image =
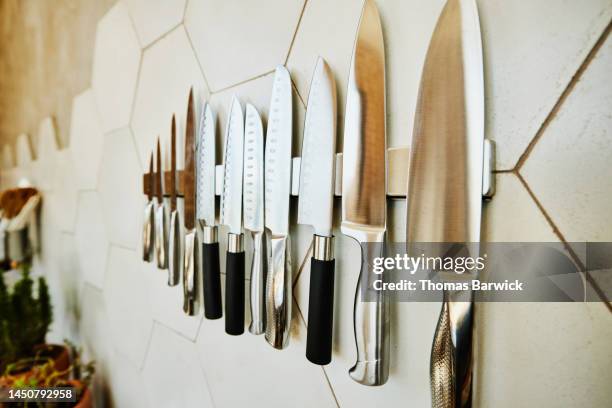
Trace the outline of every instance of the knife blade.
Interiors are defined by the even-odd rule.
[[[143,237],[142,241],[143,245],[143,260],[150,263],[153,259],[154,254],[153,254],[155,242],[155,234],[154,203],[153,201],[155,186],[154,182],[155,178],[153,170],[153,152],[151,152],[149,163],[149,168],[147,182],[145,188],[148,201],[145,208],[143,226]]]
[[[382,256],[386,225],[386,140],[385,117],[385,61],[382,29],[378,10],[373,0],[366,0],[362,11],[349,74],[344,130],[342,189],[342,233],[357,240],[361,244],[362,262],[354,304],[354,329],[357,352],[357,361],[349,371],[351,378],[364,385],[382,385],[387,381],[389,366],[389,309],[387,297],[383,291],[377,291],[373,302],[364,302],[360,298],[368,287],[372,274],[368,272],[367,263],[371,257]]]
[[[278,349],[282,349],[288,346],[291,320],[292,286],[292,278],[288,240],[289,202],[292,164],[291,159],[292,129],[292,87],[289,73],[285,67],[279,65],[275,72],[269,114],[265,151],[265,171],[264,175],[265,195],[265,226],[270,230],[270,250],[271,254],[266,281],[266,312],[265,337],[269,344]]]
[[[244,172],[243,174],[244,186],[243,206],[244,210],[244,226],[251,234],[253,245],[253,254],[250,277],[250,307],[252,320],[248,330],[253,334],[258,335],[264,333],[265,323],[265,272],[264,227],[264,154],[263,125],[257,109],[251,104],[246,104],[245,123]]]
[[[176,124],[175,115],[173,115],[171,125],[171,173],[169,182],[170,206],[171,213],[170,215],[169,248],[168,279],[168,286],[174,286],[178,285],[180,278],[180,270],[183,266],[181,238],[182,236],[180,229],[180,216],[177,207],[177,191],[176,187],[177,179],[176,156]]]
[[[298,223],[312,226],[314,231],[314,251],[311,259],[306,356],[314,364],[325,365],[331,363],[332,346],[335,261],[333,251],[332,219],[334,184],[334,163],[336,148],[336,85],[330,68],[322,57],[318,57],[309,92],[302,146],[302,155],[300,173],[298,210]]]
[[[231,335],[241,335],[244,331],[244,309],[245,305],[244,282],[244,260],[245,256],[243,244],[242,221],[243,158],[244,150],[244,118],[241,104],[237,98],[233,97],[226,129],[224,168],[224,185],[221,200],[221,223],[229,227],[226,261],[225,310],[226,317],[225,322],[225,332]]]
[[[184,299],[183,310],[188,315],[195,315],[197,312],[197,288],[199,265],[199,242],[195,227],[195,207],[196,203],[195,176],[195,143],[196,131],[194,97],[193,88],[190,88],[186,118],[183,179],[184,201],[185,253],[184,254],[183,285]]]
[[[217,227],[215,221],[215,176],[216,122],[210,105],[206,102],[203,107],[200,119],[199,136],[196,148],[197,162],[197,174],[196,215],[202,234],[202,260],[204,303],[204,311],[206,319],[217,319],[222,317],[222,304],[220,274],[219,248]]]
[[[407,220],[407,234],[408,252],[413,244],[423,242],[479,243],[481,224],[484,139],[484,82],[481,38],[477,6],[474,0],[449,0],[442,11],[431,39],[422,73],[415,117],[409,174]],[[432,346],[430,372],[432,406],[436,408],[471,407],[473,303],[472,291],[444,291],[442,308]],[[478,252],[473,245],[471,251]]]
[[[155,239],[155,243],[157,259],[157,265],[159,269],[166,269],[168,264],[167,255],[167,251],[168,247],[167,242],[167,223],[166,210],[163,201],[163,176],[164,172],[162,164],[160,140],[158,136],[157,145],[156,170],[155,177],[155,190],[157,201],[157,205],[155,217],[155,224],[156,228]]]

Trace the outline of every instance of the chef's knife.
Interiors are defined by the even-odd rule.
[[[155,235],[154,230],[155,221],[154,216],[154,202],[153,198],[155,193],[155,183],[154,185],[155,176],[153,169],[153,151],[150,156],[148,177],[147,179],[146,192],[148,201],[145,208],[143,226],[143,236],[142,240],[143,246],[143,260],[147,262],[151,262],[154,256],[153,252],[154,248]]]
[[[199,263],[199,241],[195,226],[196,217],[195,210],[196,201],[195,172],[195,150],[196,122],[193,89],[190,89],[186,119],[183,180],[184,198],[184,211],[185,243],[183,279],[184,303],[183,308],[186,315],[196,315],[196,306]]]
[[[204,293],[204,311],[206,319],[219,319],[222,315],[222,305],[219,256],[219,248],[217,227],[215,221],[215,137],[215,119],[210,105],[205,102],[200,119],[199,136],[197,146],[197,179],[196,212],[197,219],[202,232],[203,243],[202,250],[203,289]]]
[[[270,249],[271,255],[266,280],[266,312],[265,337],[269,344],[278,349],[283,349],[288,345],[291,320],[292,288],[292,277],[289,253],[289,203],[291,184],[292,106],[292,91],[290,75],[285,67],[278,66],[275,73],[271,98],[265,150],[265,225],[270,232]]]
[[[414,244],[426,242],[459,243],[476,243],[480,241],[482,198],[484,135],[484,83],[481,40],[478,13],[475,0],[449,0],[443,10],[431,39],[422,75],[419,95],[415,117],[409,176],[407,220],[407,237],[408,249]],[[433,342],[430,365],[432,404],[434,408],[470,407],[472,383],[472,339],[473,313],[472,292],[468,291],[444,291],[442,309]]]
[[[224,167],[224,185],[221,200],[221,223],[229,228],[226,259],[225,312],[225,332],[232,335],[241,335],[244,331],[244,320],[245,296],[244,289],[245,257],[243,241],[242,224],[243,159],[244,149],[244,121],[242,107],[238,99],[234,96],[231,106],[226,131]]]
[[[333,318],[335,259],[333,253],[332,219],[333,207],[334,179],[334,164],[336,144],[336,85],[331,70],[323,58],[318,58],[309,93],[303,137],[299,188],[298,223],[310,225],[314,228],[314,251],[311,259],[306,356],[313,363],[323,365],[331,363]]]
[[[169,242],[168,286],[174,286],[178,285],[180,277],[180,271],[183,266],[182,259],[182,247],[181,243],[180,218],[177,206],[177,192],[176,186],[177,180],[176,157],[176,124],[175,117],[173,114],[171,128],[171,173],[169,185],[170,201],[170,206],[171,214],[170,219]]]
[[[164,171],[162,166],[161,149],[159,137],[158,136],[157,145],[156,170],[155,179],[155,190],[157,201],[157,205],[155,218],[155,225],[156,229],[155,238],[155,242],[157,261],[158,269],[166,269],[168,264],[167,259],[167,220],[165,207],[163,201],[163,181]]]
[[[362,248],[362,266],[359,276],[354,305],[354,330],[357,352],[357,362],[348,372],[355,381],[365,385],[383,385],[388,378],[389,356],[389,318],[387,297],[382,290],[375,292],[367,302],[361,298],[369,286],[372,276],[367,267],[367,262],[376,256],[382,256],[386,225],[386,141],[385,108],[385,62],[382,30],[378,10],[373,0],[366,0],[359,24],[349,75],[344,131],[342,186],[342,233],[358,241]]]

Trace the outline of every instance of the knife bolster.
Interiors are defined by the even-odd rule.
[[[329,261],[334,260],[333,243],[333,236],[329,237],[325,236],[314,235],[313,252],[313,258],[319,261]]]
[[[202,229],[202,235],[203,243],[206,244],[213,244],[218,242],[218,228],[215,226],[203,226]]]
[[[228,233],[228,242],[227,247],[228,252],[233,253],[239,253],[244,252],[244,245],[243,234],[240,234]]]

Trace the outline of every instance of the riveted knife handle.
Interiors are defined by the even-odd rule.
[[[168,285],[175,286],[179,284],[181,268],[183,267],[181,239],[180,232],[180,219],[178,211],[174,210],[171,214],[170,221],[169,242]]]
[[[186,315],[192,316],[196,314],[197,310],[197,271],[199,270],[198,237],[195,230],[190,230],[185,237],[185,249],[183,275],[183,290],[184,298],[183,309]]]
[[[155,236],[155,244],[157,260],[157,265],[159,269],[166,269],[168,264],[167,256],[167,252],[168,247],[167,242],[167,230],[166,213],[165,208],[163,204],[159,204],[156,210],[155,219],[155,225],[156,229]]]
[[[311,257],[311,268],[309,296],[306,356],[308,360],[315,364],[324,365],[331,363],[332,355],[333,321],[334,291],[335,259],[322,260]]]
[[[155,220],[154,205],[152,201],[149,201],[145,207],[143,225],[143,235],[142,239],[143,249],[143,261],[150,262],[154,259],[155,235]]]
[[[204,241],[202,246],[203,274],[204,304],[204,311],[206,319],[217,319],[222,317],[222,301],[220,275],[220,265],[219,244],[217,240],[217,226],[203,226],[203,233]]]
[[[252,232],[253,250],[253,255],[251,267],[250,282],[250,307],[252,320],[248,330],[255,335],[263,334],[265,330],[265,281],[266,267],[264,245],[264,232]]]
[[[266,312],[265,335],[267,342],[275,348],[282,349],[288,347],[291,321],[292,291],[292,280],[288,240],[288,236],[272,236],[270,240],[270,245],[271,257],[268,271],[266,279]]]
[[[240,335],[244,333],[245,315],[245,254],[243,249],[242,234],[236,234],[228,233],[228,251],[226,255],[226,274],[225,297],[225,330],[227,334],[234,335]]]

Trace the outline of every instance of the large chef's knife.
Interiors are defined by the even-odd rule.
[[[173,114],[171,126],[171,174],[169,183],[170,203],[171,216],[170,217],[169,244],[168,285],[173,286],[178,285],[180,277],[180,271],[183,266],[181,238],[182,236],[180,228],[180,218],[177,206],[177,190],[176,186],[177,182],[176,154],[176,124],[175,117]]]
[[[167,251],[168,247],[167,242],[167,223],[166,210],[163,201],[163,181],[164,171],[162,165],[161,149],[159,136],[157,142],[156,174],[155,175],[155,190],[157,201],[157,205],[155,217],[155,225],[156,229],[155,238],[155,242],[157,261],[157,265],[159,269],[166,269],[168,264],[167,257]]]
[[[407,234],[408,249],[414,244],[426,242],[459,243],[477,243],[480,239],[483,173],[484,131],[484,83],[481,39],[478,13],[475,0],[449,0],[443,10],[431,39],[422,75],[414,126],[409,175]],[[470,407],[472,383],[472,338],[473,314],[472,291],[444,291],[442,308],[432,347],[430,369],[431,378],[432,406],[436,408]]]
[[[323,58],[318,58],[309,93],[302,146],[299,190],[298,223],[310,225],[314,228],[314,251],[311,260],[306,357],[313,363],[323,365],[331,363],[333,318],[335,262],[333,252],[332,220],[334,184],[334,164],[336,144],[336,85],[331,70]]]
[[[385,113],[385,62],[383,37],[379,13],[373,0],[366,0],[363,9],[356,38],[349,76],[344,131],[342,186],[342,218],[341,231],[359,242],[362,247],[362,266],[359,276],[354,305],[354,329],[357,351],[357,361],[348,373],[354,380],[365,385],[380,385],[385,383],[388,377],[389,361],[389,318],[387,297],[383,291],[377,291],[368,302],[361,298],[369,286],[372,274],[367,267],[368,261],[383,254],[383,246],[386,228],[386,136]]]
[[[204,309],[205,317],[209,319],[219,319],[222,315],[222,305],[219,256],[219,248],[217,227],[215,223],[215,153],[216,148],[215,137],[215,119],[210,105],[206,102],[203,107],[200,120],[199,135],[196,151],[197,155],[197,183],[196,206],[196,216],[202,232],[202,265],[203,275]]]
[[[196,163],[195,156],[196,121],[195,112],[193,89],[190,89],[186,119],[183,180],[184,198],[184,210],[185,242],[184,258],[183,281],[184,301],[183,310],[188,315],[195,315],[197,311],[197,292],[199,264],[199,242],[196,230],[196,223],[195,204],[196,206],[195,167]]]
[[[155,255],[153,254],[155,237],[154,228],[155,223],[154,216],[154,203],[153,199],[155,192],[155,183],[154,185],[155,176],[153,170],[153,151],[150,156],[149,165],[149,171],[147,180],[146,191],[148,201],[145,208],[143,226],[143,235],[142,239],[143,247],[143,260],[150,263]]]
[[[226,129],[224,168],[224,185],[221,200],[221,224],[228,226],[229,231],[228,236],[226,259],[225,312],[225,332],[232,335],[241,335],[244,331],[244,311],[245,305],[244,280],[245,258],[242,228],[242,201],[243,179],[244,129],[244,121],[242,107],[238,99],[233,97]]]
[[[244,175],[244,193],[243,197],[244,229],[250,231],[253,243],[253,256],[251,265],[250,284],[250,307],[252,320],[248,330],[253,334],[258,335],[264,333],[265,323],[265,274],[264,227],[264,152],[263,129],[261,118],[256,108],[252,104],[246,104],[245,117]]]
[[[275,71],[269,114],[265,151],[265,225],[270,232],[270,251],[271,255],[266,280],[266,318],[265,337],[269,344],[278,349],[282,349],[288,346],[291,320],[292,288],[292,278],[289,248],[289,205],[292,164],[291,160],[292,132],[292,87],[289,73],[285,67],[279,66]]]

